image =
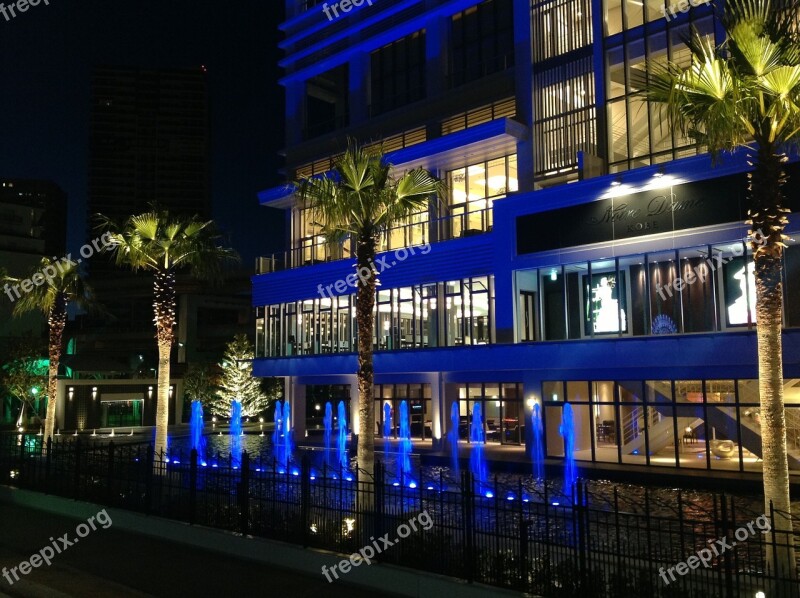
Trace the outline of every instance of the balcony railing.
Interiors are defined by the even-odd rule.
[[[383,235],[378,245],[378,253],[406,247],[424,245],[431,243],[480,235],[492,231],[493,225],[492,207],[465,213],[453,214],[435,219],[401,225],[388,230]],[[256,258],[255,273],[262,274],[346,259],[352,259],[352,254],[349,248],[324,244],[317,244],[292,249],[282,252]]]

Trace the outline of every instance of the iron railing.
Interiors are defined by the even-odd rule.
[[[229,457],[203,462],[194,450],[189,454],[157,455],[150,446],[90,442],[84,438],[60,438],[43,444],[41,435],[0,434],[0,483],[202,525],[351,554],[385,536],[395,545],[376,554],[375,560],[547,597],[753,598],[759,590],[771,598],[798,598],[797,562],[790,562],[789,551],[800,545],[800,521],[794,520],[794,532],[761,533],[768,521],[771,529],[782,514],[774,510],[763,516],[743,499],[717,494],[703,506],[679,493],[670,503],[647,489],[577,481],[569,500],[551,484],[478,482],[466,471],[457,479],[449,479],[441,472],[432,477],[396,478],[378,461],[373,476],[312,466],[306,453],[297,466],[282,469],[274,462],[255,461],[244,452],[238,462]],[[399,540],[401,526],[415,518],[418,529]],[[692,560],[698,553],[707,556],[705,567]]]

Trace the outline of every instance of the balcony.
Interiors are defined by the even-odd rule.
[[[395,250],[406,247],[425,245],[450,240],[477,236],[493,231],[493,211],[491,207],[465,213],[453,214],[437,219],[397,226],[385,232],[378,244],[378,253]],[[349,247],[331,246],[321,240],[315,243],[278,253],[256,258],[255,271],[257,275],[348,259],[352,259],[352,254]]]

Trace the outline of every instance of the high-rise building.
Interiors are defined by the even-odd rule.
[[[102,67],[95,70],[92,80],[92,93],[88,212],[91,230],[96,224],[94,217],[98,212],[121,222],[131,215],[147,211],[154,202],[172,214],[197,215],[205,219],[211,219],[210,160],[210,129],[206,68],[198,66],[194,69],[153,70],[123,67]],[[112,264],[108,258],[101,255],[93,257],[90,267],[90,278],[98,300],[109,314],[82,316],[71,330],[77,352],[64,360],[77,372],[146,376],[153,375],[156,360],[156,348],[153,338],[153,279],[147,272],[131,273]],[[178,279],[178,339],[174,357],[180,364],[190,360],[213,361],[221,355],[224,345],[247,324],[247,284],[244,276],[232,276],[227,285],[214,289],[183,276]]]
[[[760,472],[761,446],[752,259],[746,220],[746,151],[735,152],[715,164],[703,148],[670,127],[658,108],[637,97],[636,79],[655,63],[688,63],[691,54],[682,40],[691,27],[721,43],[711,6],[703,3],[667,20],[664,2],[613,0],[459,0],[332,2],[286,0],[288,20],[284,23],[287,173],[291,181],[329,171],[351,136],[366,145],[381,140],[396,174],[420,165],[446,181],[447,196],[386,233],[381,240],[382,264],[375,313],[375,435],[382,435],[386,404],[396,432],[400,402],[408,401],[413,436],[436,447],[450,431],[465,439],[472,416],[480,406],[486,438],[525,460],[532,412],[541,413],[546,457],[565,458],[565,442],[559,432],[564,404],[571,403],[575,424],[574,459],[597,464],[752,473]],[[351,421],[357,422],[354,288],[342,282],[353,272],[352,246],[328,244],[289,185],[261,192],[260,203],[285,209],[291,241],[285,260],[265,260],[252,288],[258,323],[256,375],[285,377],[297,434],[313,422],[323,397],[350,400]],[[784,373],[790,468],[800,474],[800,248],[792,241],[785,253]],[[798,232],[800,171],[794,163],[786,168],[796,181],[786,189],[791,235]]]
[[[0,264],[12,277],[25,278],[37,266],[43,257],[60,259],[65,255],[66,245],[67,196],[58,185],[50,181],[7,178],[0,178]],[[30,314],[20,318],[11,318],[11,312],[18,297],[16,292],[7,289],[0,297],[0,339],[23,334],[37,334],[42,331],[44,322],[38,314]]]
[[[88,210],[90,219],[97,212],[113,217],[124,217],[147,210],[153,201],[172,211],[211,217],[210,174],[210,133],[206,71],[201,67],[189,70],[150,70],[121,67],[99,67],[93,74],[90,142]]]
[[[67,196],[59,186],[51,181],[5,178],[0,178],[0,251],[14,252],[61,257],[66,250],[66,230]]]

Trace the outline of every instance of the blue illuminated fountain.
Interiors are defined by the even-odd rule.
[[[399,435],[400,448],[397,467],[397,474],[402,483],[408,484],[413,481],[410,479],[411,467],[410,455],[412,448],[412,443],[410,437],[409,415],[407,402],[403,400],[400,404],[400,420],[399,424],[400,428]]]
[[[338,463],[341,468],[346,471],[349,465],[346,444],[347,446],[347,423],[345,405],[343,401],[340,401],[338,405]]]
[[[201,465],[205,465],[205,438],[203,434],[204,429],[203,412],[202,402],[198,401],[193,401],[191,407],[190,432],[191,430],[191,448],[197,451],[197,457],[198,461]]]
[[[383,426],[384,448],[384,460],[388,462],[389,449],[391,442],[392,427],[391,410],[391,405],[388,403],[384,403],[383,408]]]
[[[460,417],[459,404],[455,401],[451,407],[451,427],[448,433],[448,440],[450,445],[451,453],[453,474],[458,481],[460,474],[459,454],[458,447],[459,433]]]
[[[574,455],[575,440],[574,435],[574,427],[573,410],[571,404],[565,403],[563,408],[562,417],[562,422],[559,431],[560,435],[564,438],[565,450],[564,494],[572,500],[574,496],[574,488],[577,477],[577,473]]]
[[[470,467],[473,475],[478,484],[480,493],[485,494],[488,498],[494,495],[487,489],[487,481],[488,477],[484,451],[484,445],[485,441],[482,420],[481,407],[480,403],[474,403],[470,436],[471,444]]]
[[[327,470],[331,465],[331,454],[333,449],[332,444],[333,417],[332,414],[332,404],[328,401],[325,408],[324,427],[325,464]]]
[[[230,436],[230,450],[232,459],[234,466],[239,466],[241,463],[242,443],[241,445],[242,427],[242,407],[239,401],[234,400],[231,405]]]
[[[282,412],[282,405],[280,401],[276,401],[275,405],[274,422],[274,427],[272,439],[273,451],[273,455],[277,463],[282,463],[284,460],[282,456],[283,443],[282,442],[283,417]]]
[[[531,455],[533,467],[533,474],[535,479],[540,480],[544,479],[544,466],[543,462],[544,458],[543,441],[543,431],[540,404],[535,403],[532,410],[531,420],[532,432],[532,446]]]
[[[281,453],[282,460],[282,465],[284,469],[288,468],[289,464],[292,459],[293,449],[293,438],[291,422],[291,408],[288,399],[284,402],[283,411],[283,447]]]

